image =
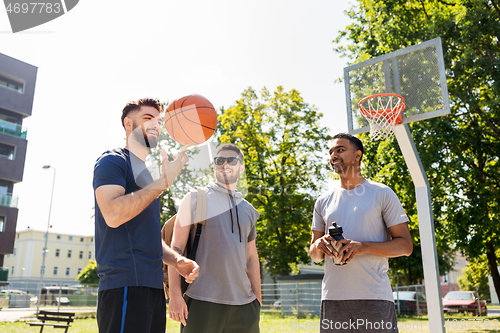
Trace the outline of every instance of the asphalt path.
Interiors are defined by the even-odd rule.
[[[21,320],[23,318],[28,317],[36,313],[36,308],[0,308],[0,322],[13,322]],[[97,308],[93,307],[61,307],[60,310],[62,312],[95,312]],[[52,307],[50,308],[40,308],[40,310],[57,311],[57,308]]]
[[[493,317],[500,316],[500,308],[490,308],[486,309],[488,310],[488,316],[491,317],[489,316]]]

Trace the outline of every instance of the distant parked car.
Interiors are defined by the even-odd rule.
[[[0,293],[1,296],[7,296],[11,294],[19,295],[23,294],[27,294],[27,292],[21,290],[9,289],[4,289],[6,290],[1,290]]]
[[[393,296],[395,301],[396,312],[398,309],[398,299],[399,301],[399,314],[406,315],[423,315],[427,314],[427,307],[426,298],[424,294],[418,292],[410,291],[400,291],[398,292],[393,292]],[[418,309],[417,306],[417,298],[418,300]]]
[[[42,288],[41,294],[40,305],[69,305],[70,301],[66,295],[74,295],[78,290],[78,288],[68,287],[51,286],[47,286]]]
[[[70,299],[69,301],[68,297],[55,297],[52,301],[52,305],[56,305],[67,306],[70,304]],[[59,303],[61,304],[58,304]]]
[[[485,316],[487,315],[487,308],[485,300],[480,300],[476,293],[472,291],[449,291],[443,299],[443,309],[445,313],[471,312],[477,315],[479,314]],[[477,310],[480,308],[480,311]]]

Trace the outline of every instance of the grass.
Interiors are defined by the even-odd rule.
[[[96,319],[95,318],[95,312],[93,313],[76,313],[75,317],[76,319],[71,325],[68,331],[72,333],[77,333],[98,332]],[[0,333],[30,333],[39,332],[40,328],[38,327],[32,327],[22,321],[16,322],[4,322],[0,323]],[[44,333],[51,333],[55,332],[60,333],[64,331],[60,329],[55,329],[52,327],[45,327],[43,330]],[[35,316],[33,316],[33,321],[35,321]]]
[[[320,320],[318,316],[308,316],[298,319],[293,316],[285,316],[279,313],[261,313],[260,328],[262,333],[276,333],[319,332]],[[446,332],[457,333],[477,333],[481,332],[496,333],[500,333],[500,317],[475,317],[469,314],[457,314],[452,316],[445,315],[445,325],[447,324]],[[402,317],[398,318],[399,333],[412,333],[429,332],[429,327],[427,315],[422,317]],[[75,322],[71,326],[69,332],[74,333],[78,333],[97,332],[97,323],[95,317],[95,313],[77,313]],[[16,322],[12,323],[0,323],[0,333],[30,333],[37,332],[40,330],[30,326],[23,322]],[[180,331],[180,324],[172,320],[168,319],[166,332],[172,333],[176,333]],[[61,330],[50,327],[45,327],[44,333],[61,332]],[[485,327],[484,319],[488,319],[490,328]]]

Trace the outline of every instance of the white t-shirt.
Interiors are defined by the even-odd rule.
[[[383,242],[391,240],[388,228],[398,224],[408,222],[408,218],[396,194],[388,187],[382,184],[367,180],[363,184],[352,190],[347,190],[340,187],[340,183],[333,189],[320,196],[315,205],[312,230],[328,233],[328,228],[335,222],[342,227],[344,238],[362,242]],[[322,300],[337,300],[372,299],[394,301],[389,278],[387,274],[388,266],[388,258],[369,254],[357,255],[347,264],[339,266],[334,264],[332,258],[325,256],[325,273],[322,286]]]

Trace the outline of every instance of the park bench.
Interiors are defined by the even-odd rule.
[[[60,312],[46,311],[40,310],[36,318],[41,321],[37,322],[26,322],[31,326],[40,326],[40,333],[42,333],[45,326],[51,326],[55,328],[65,328],[65,333],[69,330],[70,323],[74,321],[73,317],[75,316],[75,313]]]

